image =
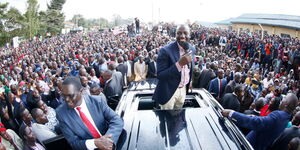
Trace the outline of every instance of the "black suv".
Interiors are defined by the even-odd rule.
[[[240,131],[231,121],[226,118],[223,118],[220,112],[223,108],[219,104],[205,89],[193,89],[193,92],[187,94],[183,108],[179,110],[160,110],[152,99],[152,97],[157,81],[156,79],[151,79],[139,82],[133,82],[123,94],[115,111],[124,119],[124,130],[121,135],[118,142],[117,147],[118,150],[196,150],[216,150],[220,149],[231,150],[252,150],[251,146]]]

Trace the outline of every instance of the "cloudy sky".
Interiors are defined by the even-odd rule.
[[[138,17],[140,20],[148,22],[153,20],[156,21],[174,21],[178,23],[186,21],[188,19],[192,21],[198,20],[201,21],[214,22],[238,16],[244,13],[257,13],[280,14],[296,15],[300,16],[300,0],[228,0],[66,0],[63,10],[67,18],[70,19],[75,14],[81,14],[87,18],[96,18],[103,17],[111,20],[113,14],[120,14],[122,18],[129,18]],[[9,2],[11,6],[15,7],[24,12],[26,8],[26,0],[0,0],[0,2]],[[45,10],[47,5],[51,0],[38,0],[41,10]]]

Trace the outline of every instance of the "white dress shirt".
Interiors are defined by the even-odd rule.
[[[82,102],[80,106],[77,107],[81,107],[81,112],[83,112],[88,119],[90,121],[93,126],[97,131],[100,135],[102,135],[97,128],[97,126],[95,124],[94,120],[93,120],[91,115],[88,109],[84,98],[83,100],[82,98]],[[85,144],[88,150],[93,150],[97,148],[95,144],[94,143],[94,139],[89,139],[87,140],[86,140]],[[76,108],[76,106],[74,109],[79,116],[80,117],[79,111]]]
[[[132,74],[131,69],[131,65],[129,61],[124,62],[126,63],[128,68],[127,73],[127,77],[131,77]]]

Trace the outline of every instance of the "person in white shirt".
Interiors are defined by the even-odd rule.
[[[264,88],[268,88],[270,86],[268,85],[273,85],[274,83],[272,77],[272,73],[269,73],[267,76],[267,78],[264,78],[263,82]]]
[[[45,124],[49,122],[48,118],[47,117],[42,110],[38,108],[34,108],[31,112],[33,117],[36,121],[36,123],[33,123],[32,126],[32,130],[36,135],[38,140],[40,141],[44,141],[46,140],[57,136],[54,129],[52,127],[52,129],[45,125]]]
[[[37,142],[37,140],[36,136],[30,127],[25,125],[26,126],[21,126],[20,129],[20,136],[24,141],[24,146],[23,150],[45,150],[45,147],[44,147],[40,144]]]
[[[148,67],[145,63],[142,56],[139,56],[139,60],[134,64],[134,66],[135,80],[133,81],[138,81],[146,79],[146,76],[148,71]]]

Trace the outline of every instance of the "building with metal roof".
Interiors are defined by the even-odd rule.
[[[271,34],[279,35],[285,37],[299,37],[300,35],[299,31],[300,29],[300,16],[285,15],[279,14],[244,14],[240,16],[239,17],[223,21],[218,22],[215,24],[217,24],[222,28],[227,27],[228,29],[232,28],[233,30],[242,31],[247,30],[250,32],[257,32]]]

